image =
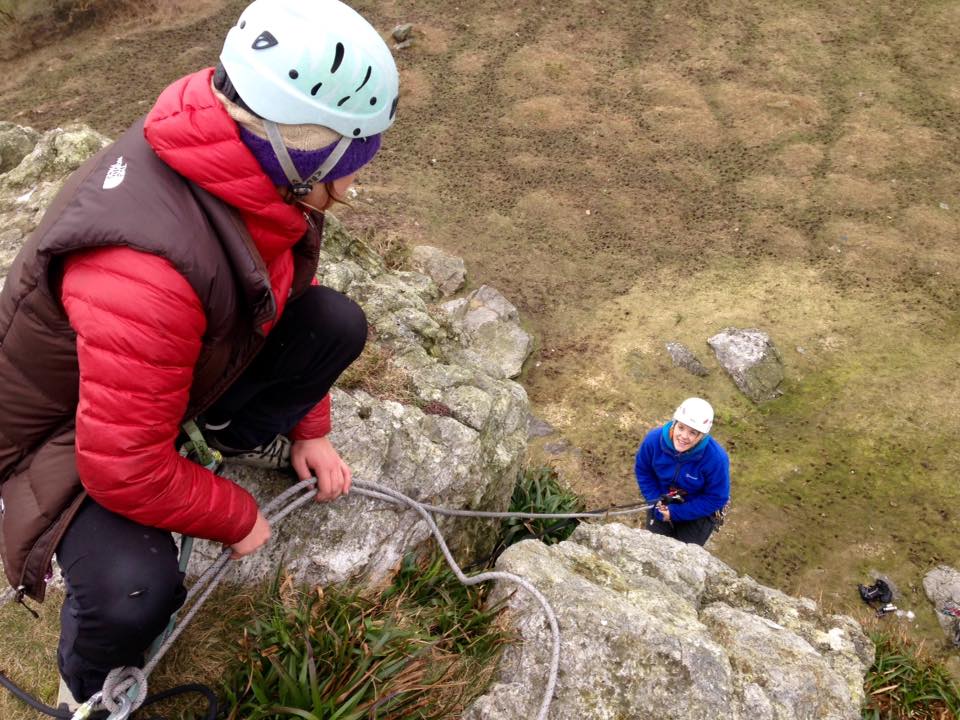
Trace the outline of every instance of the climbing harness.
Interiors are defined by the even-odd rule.
[[[666,505],[683,503],[686,493],[681,489],[672,487],[667,491],[669,492],[662,494],[656,503],[651,504],[651,508],[655,508],[661,505]],[[647,524],[653,526],[656,520],[652,513]]]
[[[560,634],[556,616],[545,596],[528,581],[514,574],[501,571],[482,572],[471,576],[465,575],[454,559],[434,519],[433,514],[455,517],[544,519],[601,518],[646,512],[660,502],[670,503],[683,502],[679,491],[668,492],[656,502],[573,513],[546,513],[479,511],[454,509],[419,502],[393,489],[374,483],[354,480],[350,494],[372,498],[396,505],[405,505],[417,512],[427,524],[448,564],[460,582],[469,586],[492,580],[503,580],[517,584],[529,592],[540,604],[550,627],[552,646],[549,675],[536,720],[546,720],[555,688],[559,667]],[[147,678],[203,605],[226,573],[232,550],[226,549],[188,589],[184,607],[190,607],[179,623],[174,615],[166,630],[152,645],[143,668],[116,668],[109,674],[102,689],[69,717],[30,699],[0,673],[0,682],[34,707],[49,715],[77,720],[86,720],[93,711],[104,708],[110,711],[109,720],[125,720],[140,707],[166,697],[168,693],[147,697]],[[316,494],[316,478],[310,478],[288,488],[260,510],[270,525],[275,526],[295,510],[312,501]],[[222,460],[217,451],[208,447],[195,423],[183,425],[190,439],[181,449],[181,453],[192,458],[212,470],[218,468]],[[183,537],[180,558],[181,571],[185,571],[193,538]],[[176,690],[203,692],[212,703],[210,717],[215,713],[216,704],[208,689],[191,684]]]

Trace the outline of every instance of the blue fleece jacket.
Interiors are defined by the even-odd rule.
[[[639,488],[647,502],[654,502],[673,487],[683,490],[686,495],[683,503],[670,505],[671,520],[687,521],[709,516],[726,505],[730,494],[729,459],[723,448],[709,435],[688,451],[679,453],[674,446],[669,433],[672,422],[648,433],[636,454],[635,473]],[[659,512],[655,511],[659,520]]]

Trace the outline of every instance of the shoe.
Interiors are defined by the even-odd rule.
[[[275,470],[283,470],[291,467],[290,456],[291,441],[285,435],[277,435],[272,441],[249,450],[238,450],[222,444],[212,437],[208,439],[208,444],[222,454],[225,463]]]

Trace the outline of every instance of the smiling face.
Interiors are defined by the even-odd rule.
[[[671,429],[671,436],[675,449],[679,452],[685,452],[695,446],[702,438],[704,434],[676,420]]]

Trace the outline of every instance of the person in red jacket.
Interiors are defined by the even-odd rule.
[[[116,666],[143,664],[143,653],[185,597],[172,531],[218,541],[232,548],[235,559],[253,553],[269,539],[270,529],[252,496],[237,485],[179,456],[176,443],[182,422],[196,417],[208,440],[230,460],[274,468],[292,467],[300,478],[318,478],[318,500],[331,500],[349,491],[352,473],[330,442],[329,387],[362,350],[368,331],[363,311],[345,296],[315,283],[323,211],[345,194],[359,169],[373,158],[396,113],[399,74],[381,36],[357,13],[337,0],[254,0],[228,32],[218,65],[180,79],[166,89],[146,116],[74,175],[23,252],[22,268],[50,267],[51,290],[59,299],[69,330],[52,319],[37,327],[37,337],[63,339],[75,332],[75,357],[62,360],[79,378],[75,407],[75,470],[83,491],[66,516],[56,552],[66,583],[58,661],[62,679],[61,701],[71,708],[100,689],[107,673]]]

